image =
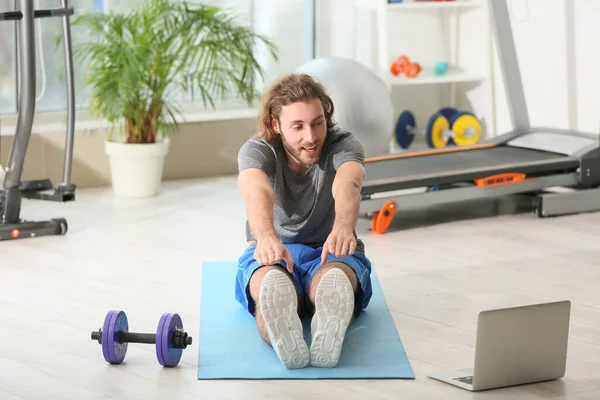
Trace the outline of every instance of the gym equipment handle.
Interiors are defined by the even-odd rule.
[[[3,187],[8,194],[3,204],[0,204],[0,217],[7,223],[19,223],[20,218],[21,197],[31,197],[47,200],[56,200],[61,201],[74,200],[75,186],[71,181],[71,174],[73,157],[75,117],[75,84],[73,64],[71,32],[69,16],[74,14],[74,9],[68,5],[68,0],[60,0],[60,8],[52,9],[34,10],[32,0],[19,0],[19,6],[18,11],[0,13],[0,21],[7,18],[19,20],[17,36],[20,45],[18,51],[19,67],[18,74],[20,78],[17,82],[20,92],[18,108],[16,132],[6,164],[6,174]],[[53,194],[48,196],[26,193],[20,194],[20,188],[25,156],[29,144],[35,112],[36,84],[36,70],[34,17],[41,18],[51,16],[62,16],[65,63],[65,70],[67,89],[67,127],[63,167],[63,181],[57,185]]]
[[[150,333],[140,333],[124,331],[119,331],[119,342],[124,343],[131,343],[154,344],[156,343],[156,334]],[[186,348],[187,346],[192,344],[192,337],[187,335],[187,333],[180,331],[175,331],[173,337],[173,344],[175,348]],[[102,339],[102,329],[98,331],[93,331],[91,334],[91,340],[97,340],[100,344]]]
[[[69,16],[74,15],[74,10],[72,6],[68,8],[44,9],[34,11],[34,18],[60,17],[65,16]],[[12,11],[0,13],[0,21],[7,20],[15,21],[23,18],[22,12],[18,11]]]
[[[119,340],[122,342],[134,343],[155,344],[156,342],[156,334],[144,333],[140,333],[128,332],[121,331],[119,334]]]

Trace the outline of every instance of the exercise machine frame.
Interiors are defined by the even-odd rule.
[[[453,146],[441,149],[373,157],[366,160],[367,179],[362,190],[361,215],[372,216],[373,232],[384,233],[398,209],[431,206],[445,203],[466,201],[517,194],[533,195],[533,210],[538,217],[545,217],[596,211],[600,210],[600,143],[598,134],[589,133],[573,130],[531,126],[506,1],[488,0],[489,8],[508,100],[508,108],[513,126],[512,130],[479,144],[461,147]]]
[[[9,240],[66,234],[68,226],[66,219],[61,217],[40,221],[28,221],[21,218],[22,198],[62,202],[75,201],[76,185],[71,182],[71,174],[73,154],[75,118],[75,102],[74,79],[70,21],[70,16],[74,14],[73,8],[68,6],[68,0],[61,0],[61,8],[35,10],[31,0],[18,0],[18,10],[0,13],[0,21],[15,21],[17,38],[17,59],[18,71],[17,84],[19,96],[16,131],[6,166],[6,174],[0,193],[0,240]],[[35,112],[36,86],[35,27],[34,23],[36,18],[52,18],[53,16],[62,18],[67,96],[67,127],[62,182],[54,186],[50,179],[22,181],[22,173],[27,150],[30,140]]]

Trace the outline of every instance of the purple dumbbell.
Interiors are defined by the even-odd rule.
[[[134,343],[155,344],[158,361],[162,366],[169,367],[177,366],[181,358],[183,350],[192,344],[192,338],[183,329],[182,321],[179,315],[175,313],[166,313],[162,315],[159,321],[156,333],[141,333],[129,332],[128,320],[124,311],[118,310],[112,310],[107,313],[102,328],[91,333],[92,340],[96,340],[102,345],[102,349],[105,360],[111,364],[118,364],[122,363],[127,352],[128,343]]]

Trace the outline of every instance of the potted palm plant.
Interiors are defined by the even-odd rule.
[[[85,78],[85,86],[90,88],[90,111],[109,122],[111,129],[105,141],[105,150],[109,158],[113,190],[116,194],[139,197],[153,196],[158,192],[162,179],[164,158],[168,152],[170,135],[177,131],[181,92],[194,90],[205,104],[215,107],[215,101],[235,92],[251,106],[257,97],[257,80],[263,78],[264,71],[255,57],[255,47],[261,41],[273,57],[277,58],[275,45],[269,39],[236,22],[235,14],[229,10],[215,6],[191,4],[183,0],[147,0],[127,12],[112,13],[96,12],[83,14],[73,19],[73,26],[84,31],[75,35],[73,46],[74,57],[83,63]]]

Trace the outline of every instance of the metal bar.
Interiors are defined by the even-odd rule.
[[[6,12],[0,13],[0,21],[11,20],[20,20],[22,17],[22,13],[18,11],[9,11],[11,12]]]
[[[578,112],[577,73],[577,44],[575,26],[576,26],[574,5],[572,1],[568,1],[564,3],[565,11],[565,29],[566,55],[565,59],[567,76],[567,91],[568,129],[578,129]]]
[[[15,60],[16,60],[15,65],[16,66],[15,71],[15,83],[16,81],[15,90],[15,112],[18,113],[19,107],[18,105],[20,100],[20,55],[18,50],[20,45],[18,30],[19,29],[18,24],[14,24],[15,46],[15,55],[16,53]],[[14,8],[18,10],[19,5],[18,4],[18,0],[14,0]]]
[[[306,63],[316,57],[316,0],[305,0],[304,3],[304,57]]]
[[[152,333],[140,333],[124,331],[119,331],[119,342],[131,343],[154,344],[156,343],[156,334]]]
[[[390,200],[396,200],[398,209],[422,208],[430,206],[448,203],[458,202],[497,197],[540,190],[551,187],[560,186],[574,186],[578,184],[578,173],[572,173],[570,174],[561,174],[528,179],[518,183],[507,185],[503,185],[488,187],[470,186],[413,194],[408,194],[384,197],[384,194],[375,199],[361,201],[360,210],[360,214],[367,214],[380,210],[381,206]]]
[[[61,8],[53,9],[35,10],[35,18],[39,18],[60,17],[69,16],[74,14],[74,10],[72,7],[70,8],[65,5]]]
[[[19,29],[18,33],[20,45],[17,52],[20,56],[20,93],[16,132],[12,144],[7,163],[2,202],[0,212],[0,217],[3,224],[12,224],[20,222],[20,216],[22,200],[20,190],[20,184],[23,167],[32,129],[35,110],[36,84],[36,72],[34,22],[34,11],[32,2],[28,0],[20,0],[20,7],[23,17],[19,22]]]
[[[63,170],[63,185],[67,186],[71,186],[71,175],[73,155],[74,140],[75,112],[75,89],[72,50],[72,42],[69,15],[64,15],[62,20],[63,24],[63,32],[65,59],[65,68],[67,88],[67,131],[65,141],[65,150]],[[62,7],[66,9],[68,5],[66,0],[61,0]]]
[[[511,27],[511,23],[507,6],[507,0],[488,0],[491,16],[491,20],[496,40],[497,47],[499,55],[499,62],[504,79],[509,112],[513,125],[516,130],[524,131],[530,128],[529,115],[522,81],[519,66],[514,39]]]
[[[600,211],[600,189],[595,188],[593,189],[579,190],[570,192],[560,193],[550,193],[539,195],[536,213],[541,217],[545,217],[565,215]]]
[[[20,0],[20,8],[22,11],[23,17],[20,22],[19,48],[20,60],[21,91],[16,132],[8,159],[6,176],[4,186],[7,189],[19,187],[24,161],[30,138],[35,110],[36,84],[36,74],[35,43],[33,9],[33,5],[31,1],[25,0]]]
[[[63,218],[55,218],[44,221],[28,221],[16,223],[0,224],[0,241],[4,241],[39,237],[46,236],[63,235],[67,233],[68,227],[67,221]]]
[[[67,16],[75,14],[73,8],[62,7],[64,8],[34,10],[34,18],[46,18]],[[23,14],[19,11],[12,11],[0,13],[0,21],[10,20],[11,21],[17,21],[23,19]]]

